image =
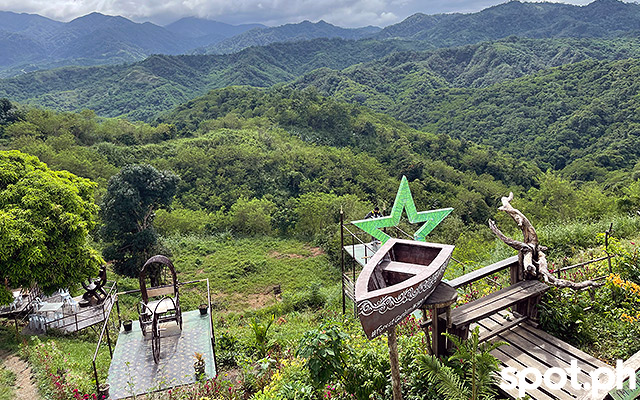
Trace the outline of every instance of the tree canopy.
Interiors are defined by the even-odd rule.
[[[107,191],[103,199],[101,212],[104,224],[101,230],[101,234],[104,240],[109,243],[103,253],[106,259],[113,261],[114,268],[117,272],[130,276],[135,276],[144,262],[158,250],[158,236],[153,225],[155,213],[158,209],[169,207],[176,192],[179,178],[170,171],[160,171],[149,165],[128,165],[110,179],[108,184]]]
[[[53,171],[35,157],[13,150],[0,152],[0,266],[0,280],[0,304],[12,301],[8,288],[27,287],[36,282],[45,293],[70,286],[96,273],[103,260],[88,244],[88,234],[96,225],[98,208],[93,199],[96,184],[87,179],[78,177],[66,171]]]

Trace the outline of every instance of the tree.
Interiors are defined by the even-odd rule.
[[[108,184],[107,191],[103,199],[101,214],[104,224],[101,230],[101,235],[104,241],[108,243],[102,254],[105,258],[113,261],[114,269],[119,273],[129,276],[135,277],[146,260],[159,251],[158,236],[153,225],[155,213],[158,209],[169,207],[175,195],[179,178],[170,171],[160,171],[149,165],[128,165],[110,179]],[[156,276],[151,273],[152,284],[157,284]]]
[[[98,209],[93,199],[96,184],[87,179],[78,177],[66,171],[53,171],[33,156],[14,150],[0,152],[0,266],[0,305],[12,301],[9,288],[28,287],[35,282],[46,293],[78,283],[96,273],[103,260],[88,244],[88,234],[96,226]]]

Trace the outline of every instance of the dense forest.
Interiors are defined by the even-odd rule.
[[[452,137],[485,144],[504,151],[519,159],[526,158],[534,161],[542,169],[563,170],[573,180],[586,181],[597,180],[619,185],[620,171],[633,169],[638,160],[637,113],[637,84],[639,71],[637,60],[631,59],[612,62],[589,60],[543,71],[514,80],[508,80],[481,88],[458,88],[436,87],[429,91],[412,84],[414,73],[406,73],[399,86],[389,85],[385,87],[406,88],[402,93],[386,95],[380,88],[380,80],[373,86],[343,84],[354,81],[344,75],[342,82],[338,76],[333,81],[330,72],[316,81],[329,83],[319,87],[339,98],[348,98],[354,102],[370,93],[375,93],[364,102],[377,109],[381,109],[417,128],[447,134]],[[348,73],[362,78],[367,72],[354,69]]]

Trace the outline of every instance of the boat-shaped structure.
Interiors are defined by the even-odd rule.
[[[369,260],[357,279],[355,287],[355,296],[358,315],[366,335],[371,339],[385,332],[390,328],[396,325],[409,314],[418,308],[421,304],[435,289],[440,282],[453,252],[454,246],[450,245],[398,239],[389,239]]]

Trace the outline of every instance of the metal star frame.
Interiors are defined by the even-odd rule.
[[[426,237],[454,208],[448,208],[418,212],[417,211],[409,186],[407,178],[403,175],[390,215],[385,217],[352,221],[354,225],[381,241],[383,245],[391,237],[382,231],[381,228],[398,226],[402,215],[402,211],[405,210],[410,223],[416,223],[425,222],[414,234],[414,240],[418,240],[425,241]]]

